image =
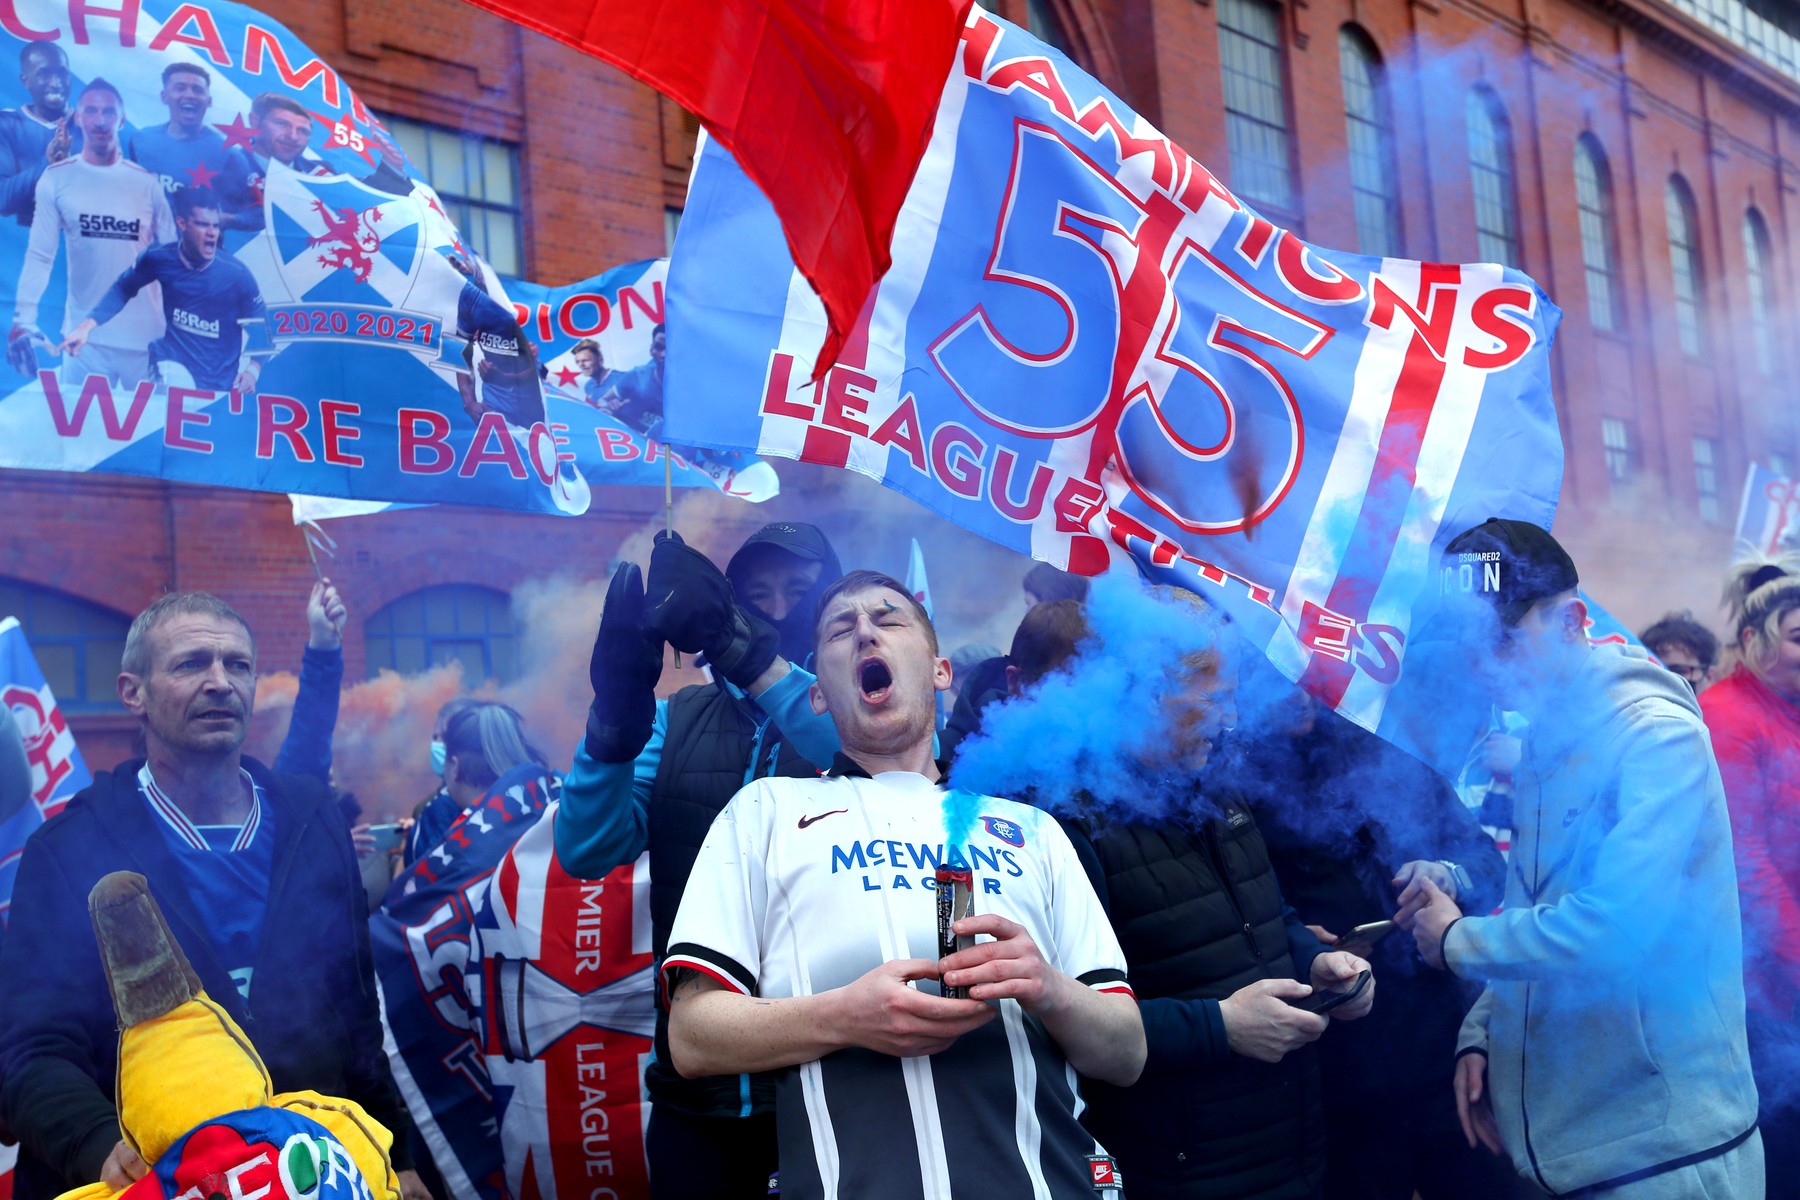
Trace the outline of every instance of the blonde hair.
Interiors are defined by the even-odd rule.
[[[1727,575],[1723,600],[1734,622],[1737,643],[1748,666],[1760,672],[1769,669],[1778,651],[1781,623],[1789,613],[1800,607],[1800,553],[1790,551],[1771,558],[1756,553],[1734,562]]]

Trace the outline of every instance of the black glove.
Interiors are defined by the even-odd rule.
[[[655,715],[655,690],[663,665],[663,639],[645,626],[645,588],[637,564],[627,562],[617,568],[610,583],[590,663],[590,679],[594,692],[585,735],[585,752],[597,762],[617,763],[633,761],[650,739]]]
[[[737,604],[730,582],[706,556],[686,545],[677,533],[666,531],[656,534],[648,577],[646,627],[682,652],[701,653],[716,673],[744,690],[768,669],[778,654],[779,635],[772,626]]]

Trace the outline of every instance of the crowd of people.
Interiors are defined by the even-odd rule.
[[[528,1019],[527,970],[464,965],[426,998],[377,987],[383,943],[369,928],[472,860],[499,879],[498,854],[544,816],[554,865],[539,908],[577,904],[587,882],[648,862],[647,941],[658,989],[643,991],[649,1192],[656,1197],[1116,1196],[1186,1198],[1774,1197],[1799,1194],[1800,903],[1800,557],[1740,563],[1729,576],[1727,646],[1686,613],[1656,623],[1637,647],[1591,642],[1575,563],[1544,529],[1497,519],[1460,533],[1445,558],[1486,564],[1482,589],[1449,598],[1413,640],[1452,655],[1489,714],[1455,777],[1440,774],[1281,679],[1191,592],[1151,589],[1176,652],[1115,720],[1147,734],[1117,752],[1113,783],[971,791],[957,774],[959,757],[1089,663],[1127,652],[1090,606],[1086,582],[1040,565],[1025,578],[1026,610],[1009,647],[945,650],[922,603],[893,577],[843,564],[819,528],[780,521],[753,534],[721,568],[672,532],[612,575],[592,652],[587,723],[567,773],[555,773],[513,708],[465,695],[435,713],[429,759],[440,783],[389,841],[332,782],[346,604],[323,580],[307,603],[308,641],[287,736],[271,768],[243,754],[259,665],[252,630],[222,601],[198,592],[161,597],[130,626],[118,694],[143,729],[144,753],[95,782],[26,844],[0,954],[0,1132],[18,1141],[17,1200],[123,1190],[156,1166],[122,1109],[120,1030],[186,1012],[239,1038],[254,1095],[324,1093],[392,1132],[388,1161],[368,1183],[381,1200],[461,1197],[471,1185],[443,1162],[443,1131],[395,1054],[396,1005],[479,1011],[468,1036],[505,1056],[592,1073],[535,1045],[588,1018],[577,993],[551,1020]],[[708,680],[658,696],[668,648],[701,658]],[[434,944],[400,950],[437,963],[449,926],[433,915]],[[244,1200],[234,1181],[199,1191]]]

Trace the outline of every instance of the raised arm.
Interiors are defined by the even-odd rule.
[[[310,775],[329,787],[332,756],[332,740],[338,715],[344,667],[341,639],[348,610],[328,578],[314,583],[307,604],[308,636],[288,730],[276,757],[276,771]]]
[[[558,859],[565,871],[582,878],[598,878],[642,853],[647,841],[647,803],[659,760],[667,709],[654,696],[664,657],[662,640],[645,630],[643,577],[636,564],[624,563],[616,569],[608,590],[590,662],[590,679],[593,695],[583,740],[565,783],[554,834]]]

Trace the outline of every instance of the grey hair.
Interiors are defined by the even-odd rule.
[[[148,674],[151,666],[148,639],[152,631],[167,618],[179,616],[202,615],[236,622],[243,628],[251,643],[253,662],[255,657],[255,639],[246,620],[226,602],[207,592],[177,592],[163,595],[153,602],[134,619],[127,634],[121,662],[121,672],[142,677]]]
[[[509,706],[497,703],[480,703],[453,716],[447,724],[445,733],[446,755],[458,759],[460,776],[471,785],[485,788],[510,771],[527,764],[546,766],[544,755],[527,741],[523,732],[521,715]]]

